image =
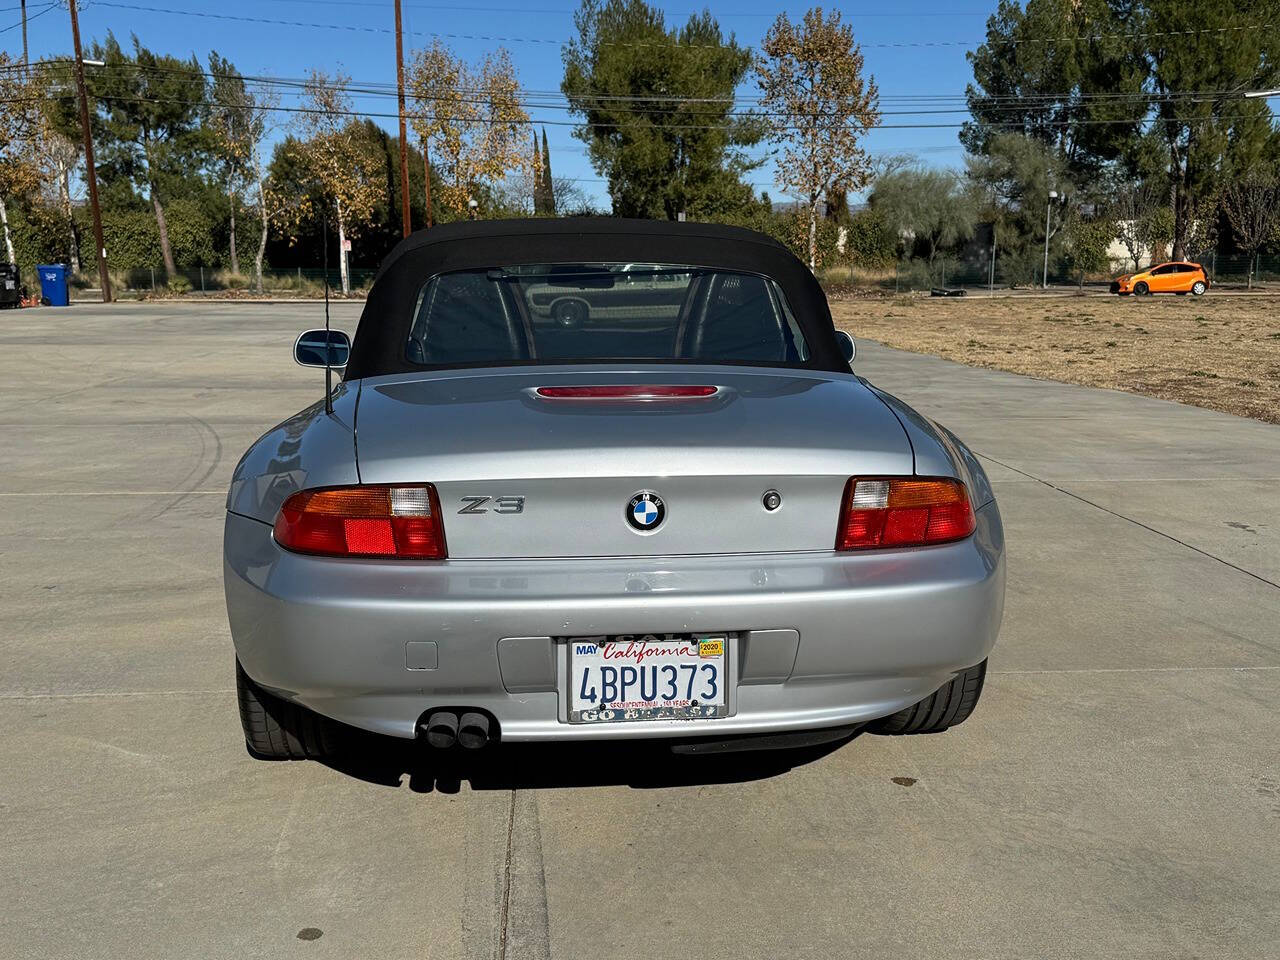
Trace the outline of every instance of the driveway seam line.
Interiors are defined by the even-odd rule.
[[[498,960],[505,960],[507,951],[511,882],[511,875],[516,797],[516,790],[512,789],[510,793],[506,845],[504,863],[503,883],[500,916],[500,928]]]
[[[21,701],[95,699],[158,697],[171,697],[175,696],[192,697],[224,696],[236,693],[235,687],[222,689],[206,690],[114,691],[47,693],[0,693],[0,702],[9,701]]]
[[[1280,665],[1254,665],[1252,666],[1196,666],[1174,667],[1112,668],[1074,668],[1031,670],[989,670],[987,675],[1078,675],[1149,673],[1254,672],[1280,670]]]
[[[1024,471],[987,454],[980,454],[993,462],[1076,500],[1117,518],[1128,522],[1250,577],[1276,589],[1280,589],[1280,584],[1186,542],[1136,519],[1110,509],[1045,479]]]

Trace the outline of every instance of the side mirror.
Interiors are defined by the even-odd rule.
[[[335,369],[343,369],[347,364],[351,346],[349,337],[343,331],[314,329],[301,333],[294,344],[294,360],[302,366],[322,368],[326,366],[326,351],[328,356],[328,365]]]
[[[836,330],[836,338],[840,345],[843,354],[847,362],[852,364],[855,358],[856,352],[855,340],[846,332],[842,330]]]

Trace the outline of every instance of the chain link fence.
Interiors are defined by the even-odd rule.
[[[239,293],[249,296],[257,294],[256,278],[251,270],[234,273],[224,268],[196,267],[180,268],[171,279],[162,267],[109,271],[114,295],[171,296],[177,294],[194,297]],[[331,294],[341,291],[341,276],[338,267],[324,268],[295,267],[278,269],[263,269],[263,296],[323,297],[326,274]],[[349,271],[349,288],[354,295],[367,292],[376,273],[376,269],[351,267]],[[99,289],[99,278],[96,272],[83,270],[72,278],[71,283],[74,289],[87,291]]]
[[[969,293],[1040,289],[1043,285],[1043,266],[1034,264],[977,263],[939,255],[932,262],[916,257],[874,269],[842,264],[819,268],[819,278],[828,289],[855,288],[897,293],[964,290]],[[179,269],[171,280],[162,267],[116,270],[110,272],[114,294],[139,297],[240,295],[253,297],[257,292],[253,271],[234,273],[224,268],[192,267]],[[1231,289],[1257,288],[1275,290],[1280,288],[1280,254],[1220,256],[1210,251],[1194,259],[1202,264],[1213,285]],[[281,297],[323,297],[326,270],[312,266],[263,270],[263,295]],[[1048,287],[1060,289],[1072,287],[1104,291],[1114,277],[1133,271],[1132,262],[1114,261],[1109,271],[1086,272],[1083,278],[1064,264],[1050,262]],[[353,267],[349,269],[349,285],[353,296],[366,293],[377,271],[373,268]],[[85,292],[98,290],[98,274],[83,270],[71,278],[72,289]],[[326,271],[331,294],[341,290],[341,279],[337,266]],[[23,279],[39,290],[33,271],[31,280]]]
[[[936,291],[996,292],[1041,289],[1044,285],[1043,266],[1023,263],[1009,266],[997,261],[981,264],[940,256],[931,261],[921,259],[905,259],[882,268],[865,268],[843,264],[819,269],[819,279],[830,288],[851,287],[897,293]],[[1219,287],[1244,289],[1251,286],[1274,290],[1280,282],[1280,255],[1235,256],[1221,257],[1210,251],[1194,260],[1202,264],[1212,284]],[[1106,289],[1114,277],[1134,271],[1132,262],[1114,261],[1109,271],[1079,273],[1062,264],[1049,263],[1048,282],[1049,288],[1082,287],[1087,290]]]

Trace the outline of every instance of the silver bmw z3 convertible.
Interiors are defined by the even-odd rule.
[[[852,370],[853,341],[834,328],[824,294],[808,268],[769,237],[733,227],[604,219],[458,223],[413,234],[390,253],[373,284],[353,342],[339,332],[307,331],[294,344],[298,362],[342,370],[331,393],[258,439],[233,472],[224,527],[225,587],[244,731],[251,754],[266,758],[320,757],[336,748],[351,727],[444,747],[510,741],[667,738],[687,752],[832,742],[864,726],[882,733],[933,733],[961,723],[975,709],[1002,615],[1005,572],[1002,525],[990,484],[976,457],[951,433],[870,384]]]

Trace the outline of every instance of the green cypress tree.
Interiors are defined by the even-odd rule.
[[[533,150],[532,177],[533,211],[535,216],[541,215],[544,211],[544,191],[542,179],[543,162],[540,153],[539,145],[536,131],[531,131]]]
[[[545,127],[542,129],[542,167],[541,176],[544,199],[544,213],[550,216],[556,216],[556,205],[552,175],[550,155]]]

